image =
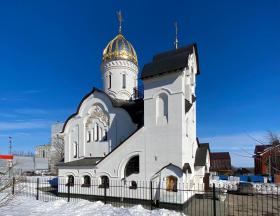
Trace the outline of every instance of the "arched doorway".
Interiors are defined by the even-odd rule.
[[[124,174],[124,176],[125,178],[133,174],[138,174],[139,172],[139,155],[135,155],[137,156],[133,156],[127,163],[125,167]]]

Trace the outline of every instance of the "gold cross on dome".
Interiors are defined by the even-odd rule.
[[[175,29],[175,42],[174,40],[175,49],[178,49],[179,44],[178,37],[178,23],[176,22],[174,23]]]
[[[122,25],[123,19],[121,11],[117,11],[117,15],[119,23],[119,32],[121,35],[122,31]]]

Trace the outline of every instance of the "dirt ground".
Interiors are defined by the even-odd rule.
[[[216,215],[219,216],[225,215],[230,216],[244,216],[242,215],[251,216],[255,216],[259,215],[266,216],[280,216],[280,197],[273,195],[262,195],[258,194],[252,195],[247,195],[227,194],[225,201],[220,201],[217,199],[215,200],[216,210]],[[192,216],[210,216],[214,215],[214,202],[211,194],[207,195],[203,195],[193,198],[185,210],[185,214]]]

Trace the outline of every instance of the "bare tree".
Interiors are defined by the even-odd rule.
[[[63,137],[59,134],[55,134],[52,138],[51,144],[52,142],[51,154],[50,169],[53,174],[57,174],[57,169],[56,165],[64,159],[64,141]]]
[[[267,149],[268,153],[268,156],[266,161],[264,161],[267,167],[267,174],[272,175],[276,174],[280,174],[280,136],[277,134],[270,131],[268,131],[266,136],[264,137],[264,141],[257,139],[254,137],[248,134],[247,134],[250,138],[256,142],[261,145],[268,145]],[[251,155],[254,156],[256,160],[261,160],[259,156],[257,155]]]
[[[279,135],[270,131],[268,131],[267,140],[268,140],[268,144],[272,146],[269,149],[269,154],[267,162],[268,166],[268,171],[270,175],[279,174],[280,174],[280,142]]]
[[[277,134],[270,131],[268,131],[267,138],[269,144],[275,146],[276,146],[280,144],[280,136]]]

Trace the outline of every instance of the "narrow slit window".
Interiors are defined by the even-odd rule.
[[[96,124],[96,141],[99,141],[99,126],[100,125]]]
[[[107,141],[107,130],[105,128],[104,132],[104,136],[103,140],[106,141]]]
[[[111,82],[112,78],[111,80],[111,74],[109,74],[108,87],[110,90],[111,88]]]
[[[126,75],[124,73],[122,76],[122,84],[123,82],[122,88],[125,89],[126,87]]]
[[[78,144],[79,143],[75,142],[73,144],[73,157],[76,158],[77,158],[78,154]]]
[[[90,142],[91,140],[91,134],[89,130],[87,133],[87,142]]]
[[[101,141],[103,136],[103,131],[102,127],[99,127],[99,141]]]

